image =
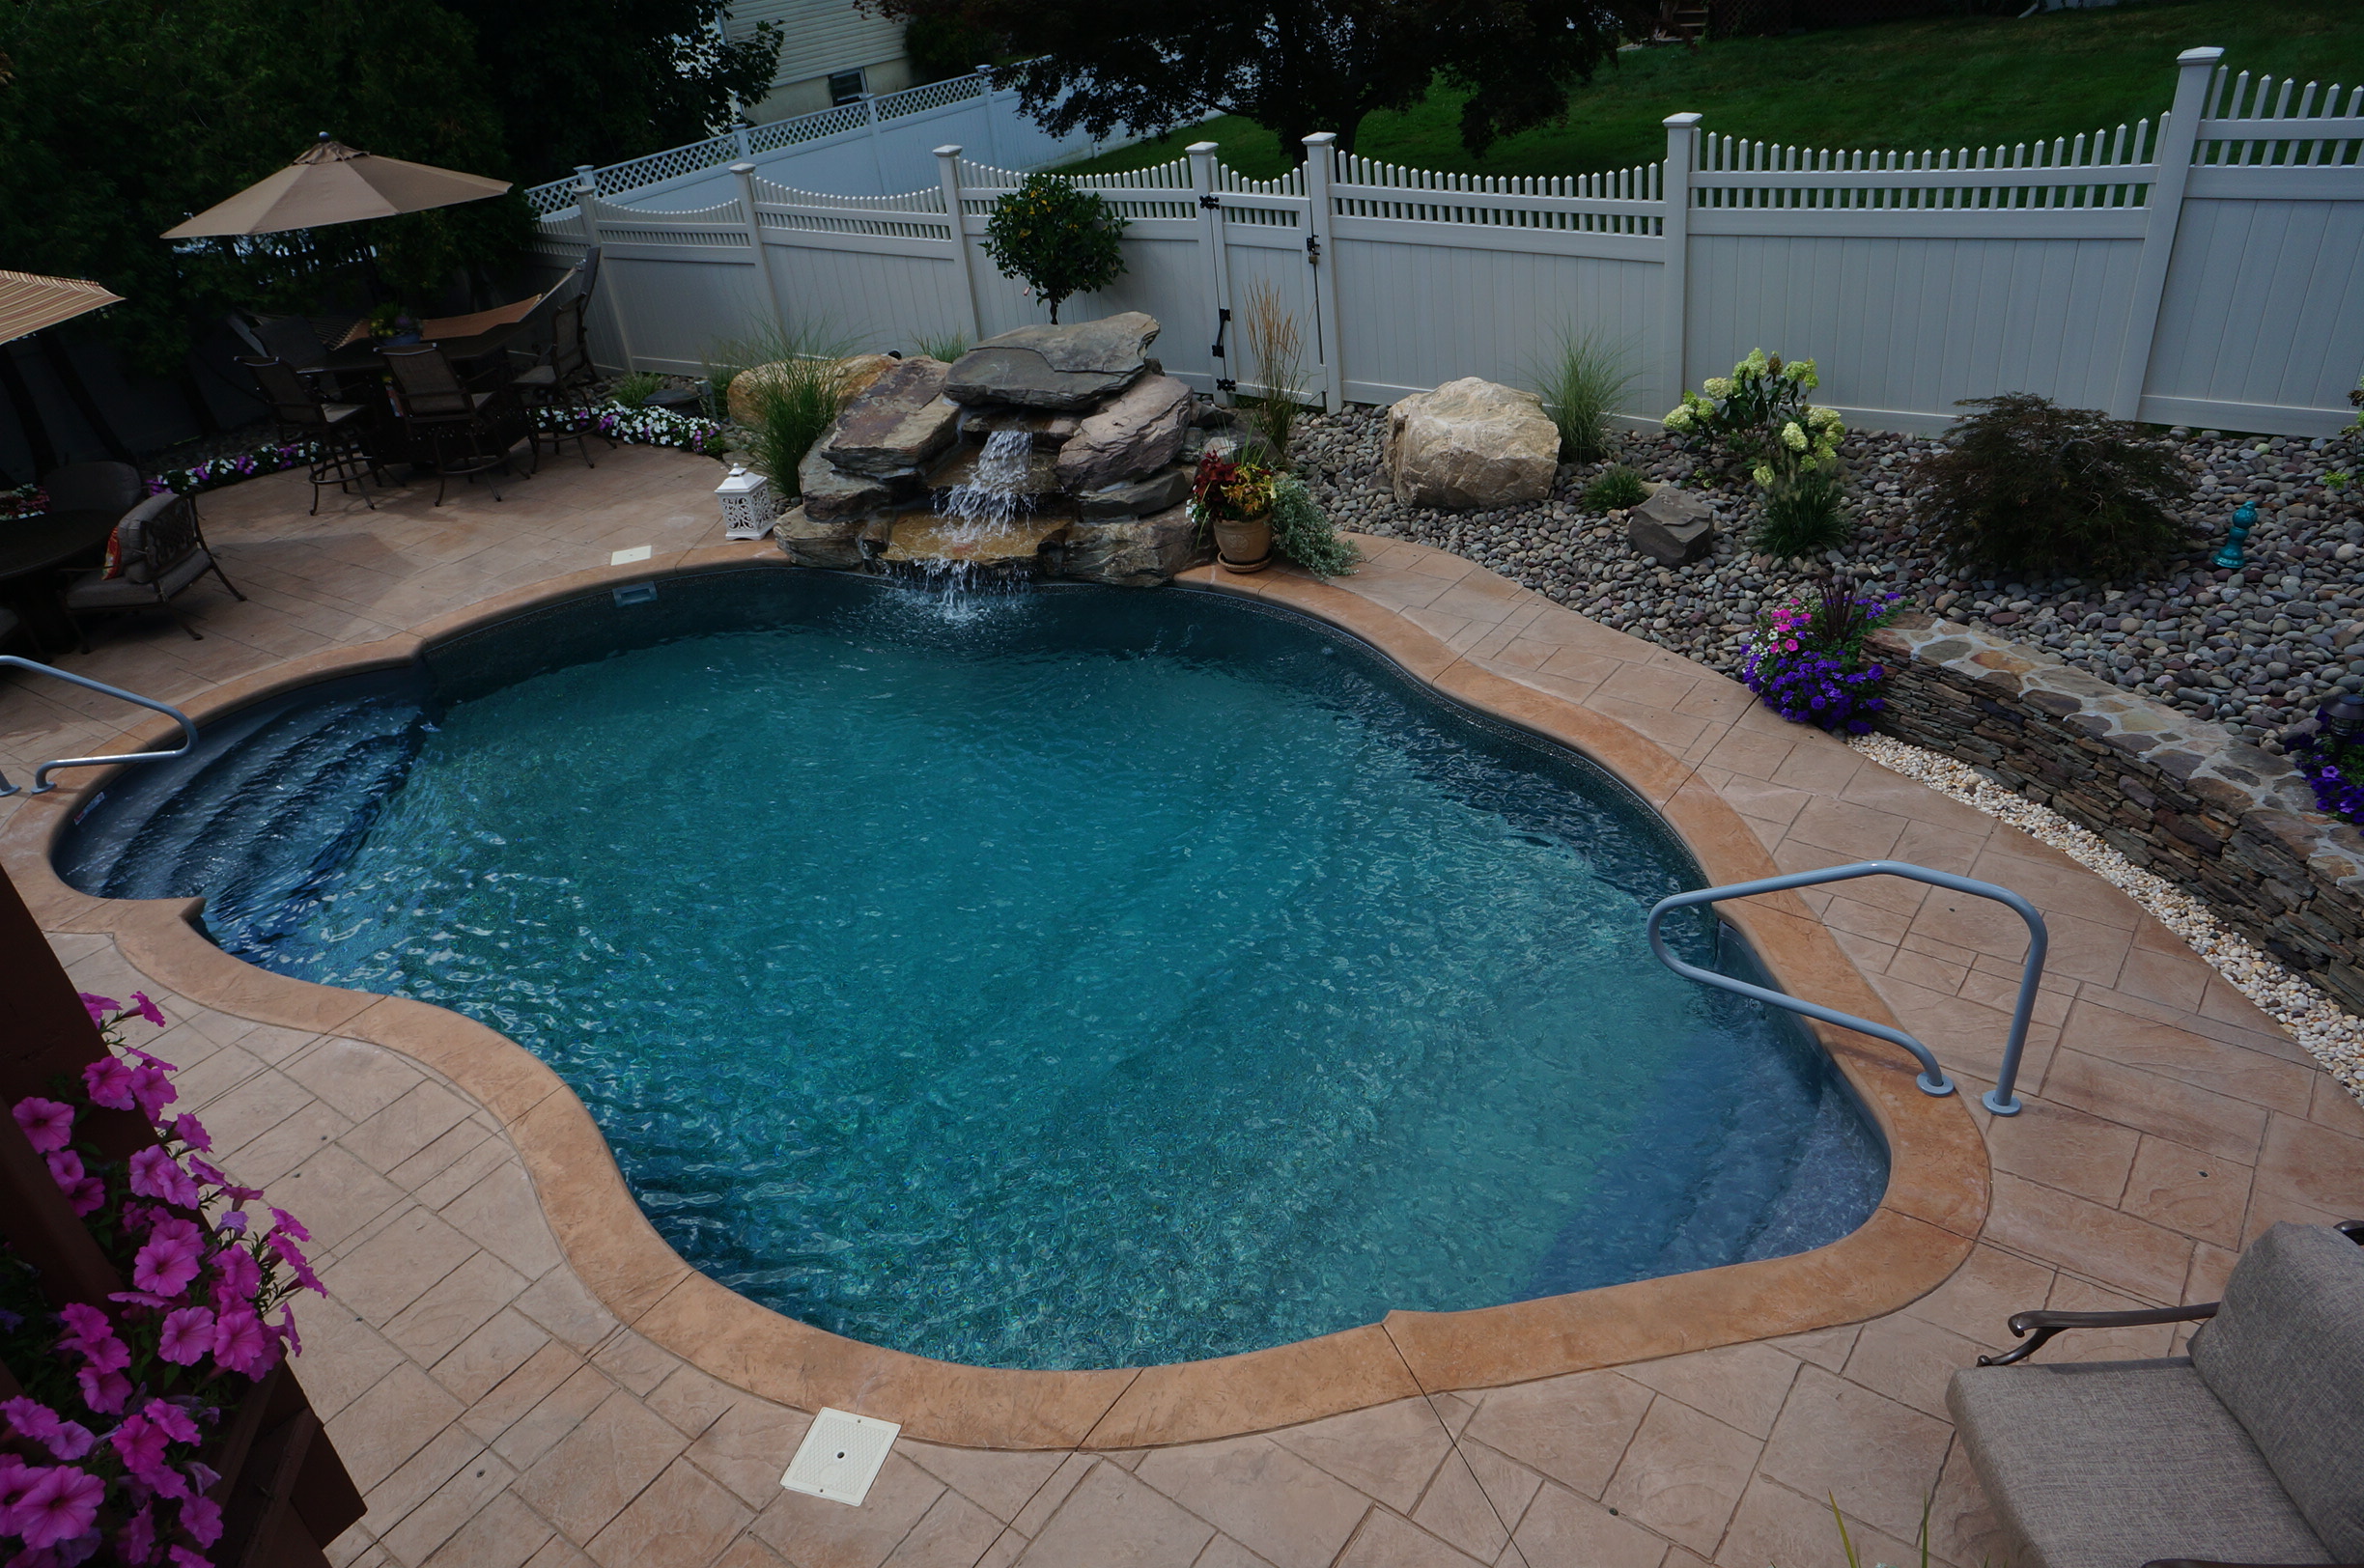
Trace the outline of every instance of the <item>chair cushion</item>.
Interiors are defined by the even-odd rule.
[[[212,565],[209,552],[201,548],[192,551],[166,571],[156,583],[135,582],[124,577],[107,577],[101,570],[82,574],[66,589],[65,600],[68,609],[103,609],[156,604],[188,587]]]
[[[523,387],[549,387],[555,385],[557,373],[553,367],[547,365],[538,365],[515,375],[511,384]]]
[[[2333,1561],[2237,1420],[2215,1399],[2187,1358],[2147,1361],[2035,1364],[1957,1371],[1949,1386],[1948,1404],[1992,1505],[2033,1560],[2016,1560],[2013,1568],[2135,1568],[2153,1559],[2181,1557],[2252,1564],[2308,1564]]]
[[[2194,1337],[2191,1356],[2201,1379],[2245,1429],[2313,1529],[2342,1562],[2364,1561],[2364,1249],[2329,1226],[2277,1223],[2248,1247],[2229,1277],[2220,1312]]]

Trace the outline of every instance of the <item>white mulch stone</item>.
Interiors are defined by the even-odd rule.
[[[2237,935],[2225,930],[2201,900],[2157,875],[2134,865],[2097,835],[1989,780],[1966,764],[1893,738],[1874,734],[1848,739],[1847,744],[1869,759],[2018,828],[2069,855],[2124,891],[2154,918],[2175,933],[2263,1011],[2279,1022],[2360,1101],[2364,1101],[2364,1021],[2344,1011],[2316,987]]]

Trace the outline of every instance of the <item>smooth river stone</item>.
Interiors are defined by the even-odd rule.
[[[1060,489],[1072,491],[1091,490],[1147,475],[1174,462],[1189,425],[1193,406],[1190,389],[1178,379],[1161,375],[1144,378],[1082,421],[1073,435],[1059,448],[1056,472]]]
[[[816,449],[842,472],[886,478],[916,470],[949,447],[957,436],[961,408],[941,396],[948,367],[935,359],[922,357],[903,360],[882,376],[845,407]]]
[[[1023,327],[985,341],[953,364],[943,389],[946,396],[963,405],[1009,404],[1030,408],[1077,411],[1089,409],[1139,381],[1150,369],[1146,350],[1161,330],[1156,320],[1140,312],[1128,312],[1092,322]]]

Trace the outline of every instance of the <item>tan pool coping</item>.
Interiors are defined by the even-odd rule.
[[[653,1341],[720,1381],[802,1409],[856,1403],[928,1441],[989,1448],[1136,1447],[1242,1436],[1441,1390],[1488,1386],[1820,1329],[1892,1311],[1939,1285],[1966,1256],[1985,1215],[1989,1188],[1984,1145],[1960,1099],[1922,1095],[1910,1055],[1884,1042],[1816,1025],[1816,1032],[1873,1117],[1890,1149],[1891,1178],[1875,1213],[1850,1236],[1809,1252],[1484,1308],[1449,1312],[1395,1311],[1376,1325],[1217,1359],[1104,1371],[1031,1371],[955,1365],[849,1340],[762,1306],[696,1272],[663,1241],[638,1207],[590,1113],[551,1069],[492,1028],[434,1004],[317,985],[257,968],[217,949],[199,930],[203,900],[101,901],[76,892],[56,876],[49,851],[86,800],[105,789],[111,770],[94,770],[20,809],[5,830],[7,864],[35,914],[49,930],[112,934],[134,965],[195,1002],[269,1024],[335,1032],[394,1050],[441,1074],[494,1114],[521,1156],[568,1260],[605,1308]],[[1240,578],[1200,569],[1190,585],[1283,605],[1351,632],[1409,675],[1473,709],[1571,748],[1610,770],[1672,824],[1714,884],[1769,877],[1779,870],[1732,807],[1665,748],[1618,720],[1469,664],[1429,632],[1337,586],[1280,572]],[[408,664],[452,635],[619,585],[727,570],[806,573],[761,544],[692,549],[656,572],[641,562],[568,574],[453,611],[407,633],[306,656],[213,689],[187,710],[201,728],[254,701],[325,679]],[[1893,1026],[1888,1008],[1798,898],[1777,895],[1727,910],[1782,988]],[[178,727],[161,718],[126,731],[93,755],[171,745]]]
[[[1815,1330],[1493,1384],[1438,1325],[1398,1313],[1363,1339],[1421,1348],[1400,1360],[1468,1384],[1245,1436],[1126,1449],[1105,1426],[1069,1450],[950,1446],[907,1433],[860,1510],[780,1492],[777,1479],[812,1408],[709,1375],[600,1305],[552,1230],[512,1129],[561,1111],[536,1063],[464,1090],[433,1062],[440,1050],[477,1067],[499,1053],[446,1034],[435,1009],[306,987],[278,996],[303,1022],[260,1022],[246,969],[202,941],[174,902],[121,928],[52,883],[43,924],[84,989],[154,994],[173,1024],[159,1039],[229,1168],[314,1224],[330,1299],[304,1306],[301,1377],[371,1510],[329,1553],[339,1568],[1450,1568],[1599,1562],[1606,1568],[1795,1568],[1835,1558],[1832,1495],[1868,1560],[1913,1561],[1912,1535],[1931,1498],[1932,1561],[1966,1568],[2009,1554],[1943,1411],[1945,1378],[2004,1342],[2011,1310],[2169,1304],[2216,1297],[2239,1246],[2272,1222],[2364,1215],[2364,1108],[2175,938],[2096,876],[2027,837],[1764,711],[1732,682],[1664,650],[1611,631],[1451,555],[1379,540],[1364,572],[1314,595],[1352,631],[1385,617],[1421,632],[1440,689],[1494,680],[1574,706],[1578,738],[1634,731],[1674,760],[1650,791],[1699,843],[1694,797],[1718,798],[1746,830],[1734,851],[1788,870],[1891,856],[2012,885],[2043,910],[2054,946],[2020,1084],[2028,1113],[1999,1122],[1970,1098],[1991,1082],[2023,939],[2015,919],[1925,888],[1873,882],[1805,891],[1786,915],[1843,956],[1831,984],[1869,989],[1963,1084],[1956,1111],[1981,1140],[1984,1220],[1959,1268],[1907,1303]],[[654,545],[641,575],[766,549],[722,550],[706,461],[633,448],[555,465],[498,503],[464,488],[439,510],[417,489],[309,516],[300,473],[252,481],[204,498],[208,533],[249,602],[204,588],[182,602],[207,640],[189,643],[159,617],[111,622],[66,667],[193,707],[317,672],[307,655],[427,634],[487,603],[607,582],[611,549]],[[51,684],[0,676],[0,766],[17,780],[38,758],[89,751],[120,732],[121,707]],[[2069,1336],[2046,1360],[2169,1355],[2182,1334],[2163,1327]],[[19,874],[28,855],[28,801],[0,798],[0,856]],[[841,1404],[905,1397],[884,1361]],[[798,1367],[763,1366],[764,1386],[827,1391]],[[213,987],[211,1007],[168,986],[150,963]],[[1124,1376],[1155,1420],[1160,1373]],[[1226,587],[1293,602],[1280,575]],[[597,1143],[556,1149],[579,1170]]]

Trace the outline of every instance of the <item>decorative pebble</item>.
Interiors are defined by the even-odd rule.
[[[2364,1021],[2347,1013],[2313,985],[2222,926],[2200,899],[2155,874],[2136,866],[2094,833],[1993,782],[1966,764],[1890,737],[1869,734],[1846,742],[1867,758],[2006,823],[2065,853],[2121,889],[2210,964],[2227,981],[2286,1029],[2354,1095],[2364,1102]]]

